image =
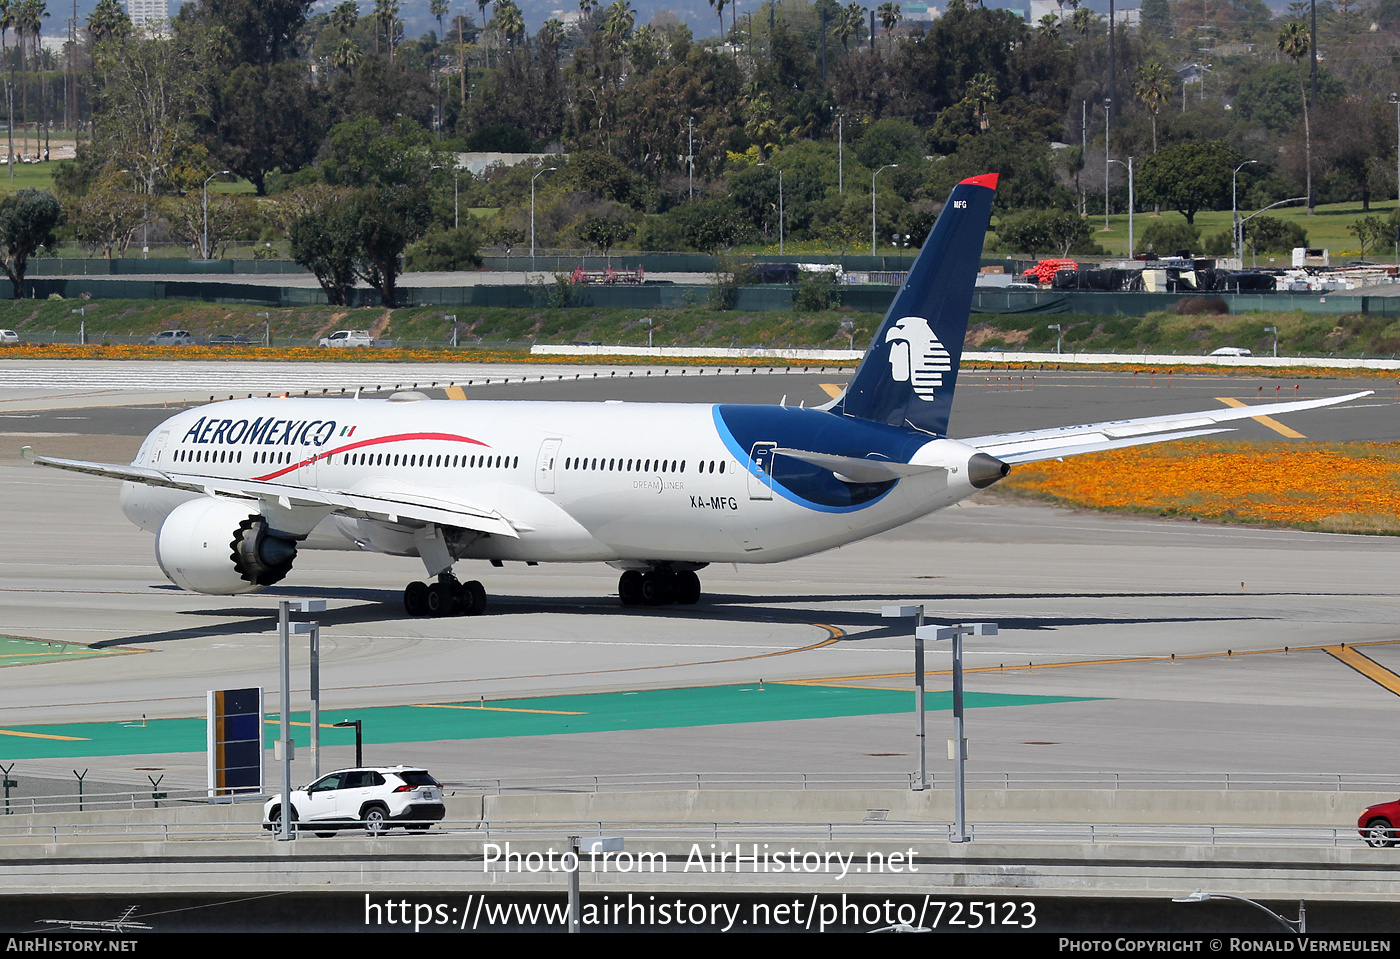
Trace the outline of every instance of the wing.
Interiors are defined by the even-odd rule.
[[[1057,428],[1000,434],[961,439],[965,443],[1010,464],[1021,464],[1079,454],[1182,439],[1230,431],[1211,427],[1224,422],[1319,408],[1344,403],[1371,395],[1373,391],[1364,391],[1337,397],[1228,408],[1191,413],[1174,414]]]
[[[255,480],[201,476],[134,466],[123,466],[40,456],[27,446],[20,450],[25,458],[39,465],[120,480],[214,496],[266,501],[284,509],[307,508],[325,510],[345,516],[397,523],[405,520],[449,526],[518,538],[517,527],[500,514],[455,496],[449,497],[439,490],[425,491],[402,485],[385,485],[370,491],[339,490],[322,488],[313,489]]]

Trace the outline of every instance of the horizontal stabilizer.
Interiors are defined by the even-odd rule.
[[[1217,424],[1263,416],[1270,416],[1337,405],[1371,395],[1373,391],[1363,391],[1337,397],[1264,404],[1106,422],[967,438],[960,441],[1007,463],[1021,464],[1086,453],[1175,440],[1221,432],[1210,428]]]
[[[886,482],[917,474],[940,470],[945,467],[933,465],[918,465],[829,454],[793,449],[778,448],[773,450],[773,454],[790,457],[832,471],[840,481],[854,483],[871,483]]]

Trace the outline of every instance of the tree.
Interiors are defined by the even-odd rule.
[[[1288,252],[1292,249],[1309,246],[1307,232],[1297,222],[1261,215],[1252,218],[1244,223],[1244,236],[1253,253],[1266,252]]]
[[[312,0],[202,0],[196,16],[211,26],[220,28],[232,43],[239,62],[262,64],[278,63],[296,56],[296,36],[305,23]]]
[[[7,196],[0,203],[0,266],[12,283],[14,300],[23,298],[23,284],[29,257],[41,247],[52,247],[56,241],[54,230],[62,217],[62,209],[56,197],[47,191],[24,189]]]
[[[1140,249],[1151,251],[1161,255],[1169,255],[1177,251],[1195,249],[1200,245],[1201,233],[1199,228],[1188,222],[1174,222],[1162,220],[1149,224],[1137,242]]]
[[[1042,253],[1050,250],[1057,251],[1060,256],[1067,256],[1075,246],[1089,240],[1092,234],[1092,228],[1087,219],[1073,212],[1060,210],[1045,211],[1030,210],[1003,217],[996,229],[998,237],[1015,251],[1030,253]]]
[[[266,195],[266,176],[276,170],[289,175],[313,161],[325,129],[322,108],[302,60],[270,64],[240,63],[210,92],[206,144],[219,163],[253,183],[259,197]]]
[[[578,235],[590,245],[598,247],[605,256],[609,255],[612,247],[631,236],[635,235],[635,226],[622,216],[611,215],[588,218],[578,229]]]
[[[162,212],[173,234],[192,248],[199,249],[207,223],[210,258],[220,258],[229,243],[235,240],[256,238],[261,220],[258,214],[256,202],[247,196],[219,194],[209,194],[206,215],[203,192],[192,191],[184,197],[171,199],[162,204]]]
[[[1167,205],[1182,213],[1188,223],[1193,223],[1196,212],[1204,208],[1219,209],[1229,204],[1233,169],[1246,159],[1231,146],[1221,141],[1189,141],[1160,151],[1145,159],[1137,178],[1137,185],[1142,199]]]
[[[288,231],[293,261],[313,272],[331,305],[346,305],[355,281],[354,263],[359,251],[357,229],[357,210],[349,197],[335,197],[311,206],[293,220]]]
[[[132,31],[132,22],[122,7],[120,0],[99,0],[86,22],[87,32],[95,46],[109,39],[122,39]]]
[[[1277,46],[1280,52],[1287,56],[1297,64],[1303,56],[1309,52],[1311,39],[1307,26],[1301,19],[1295,19],[1286,24],[1281,30],[1277,38]],[[1306,189],[1309,216],[1315,213],[1314,191],[1312,185],[1312,165],[1311,134],[1308,97],[1306,93],[1302,93],[1305,134],[1306,166]],[[1301,72],[1300,74],[1300,93],[1302,89]]]
[[[405,255],[405,268],[412,272],[431,271],[461,271],[481,266],[482,259],[479,252],[482,238],[476,219],[469,215],[459,228],[430,231],[420,240],[408,248]]]
[[[888,39],[892,37],[893,30],[900,20],[903,19],[899,4],[891,2],[884,2],[878,9],[877,13]]]
[[[1158,61],[1153,61],[1142,66],[1138,78],[1134,83],[1134,93],[1147,107],[1151,119],[1153,144],[1153,153],[1157,153],[1157,116],[1166,102],[1171,90],[1167,69]]]
[[[350,199],[349,204],[355,223],[353,234],[355,252],[354,269],[356,275],[379,293],[382,306],[396,307],[396,283],[400,268],[400,258],[409,245],[423,236],[430,218],[430,206],[426,189],[401,186],[361,190]]]
[[[101,152],[117,167],[127,169],[148,196],[156,196],[185,151],[194,143],[193,116],[201,101],[193,68],[195,56],[182,36],[164,37],[149,31],[136,31],[123,38],[113,37],[98,48],[96,59],[99,84],[94,134]]]
[[[109,259],[115,254],[123,254],[138,230],[149,221],[149,211],[143,198],[131,190],[129,181],[110,174],[96,182],[85,192],[68,200],[65,206],[65,218],[76,240],[94,250],[100,250],[103,257]]]
[[[1364,260],[1368,248],[1374,248],[1378,246],[1392,234],[1391,226],[1384,220],[1377,216],[1367,216],[1356,221],[1348,227],[1348,232],[1360,242],[1360,258]]]

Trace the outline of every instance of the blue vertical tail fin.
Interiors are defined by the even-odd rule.
[[[985,174],[957,183],[842,398],[832,408],[833,412],[897,426],[907,426],[938,435],[946,435],[962,349],[967,329],[972,298],[999,174]]]

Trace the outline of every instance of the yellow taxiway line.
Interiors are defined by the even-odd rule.
[[[1266,415],[1251,417],[1261,424],[1287,438],[1303,439],[1307,437]],[[1248,406],[1244,402],[1230,397],[1216,397],[1217,400],[1232,408],[1242,408]]]
[[[1329,646],[1321,648],[1327,653],[1372,681],[1395,694],[1400,695],[1400,676],[1352,648],[1344,646]]]

